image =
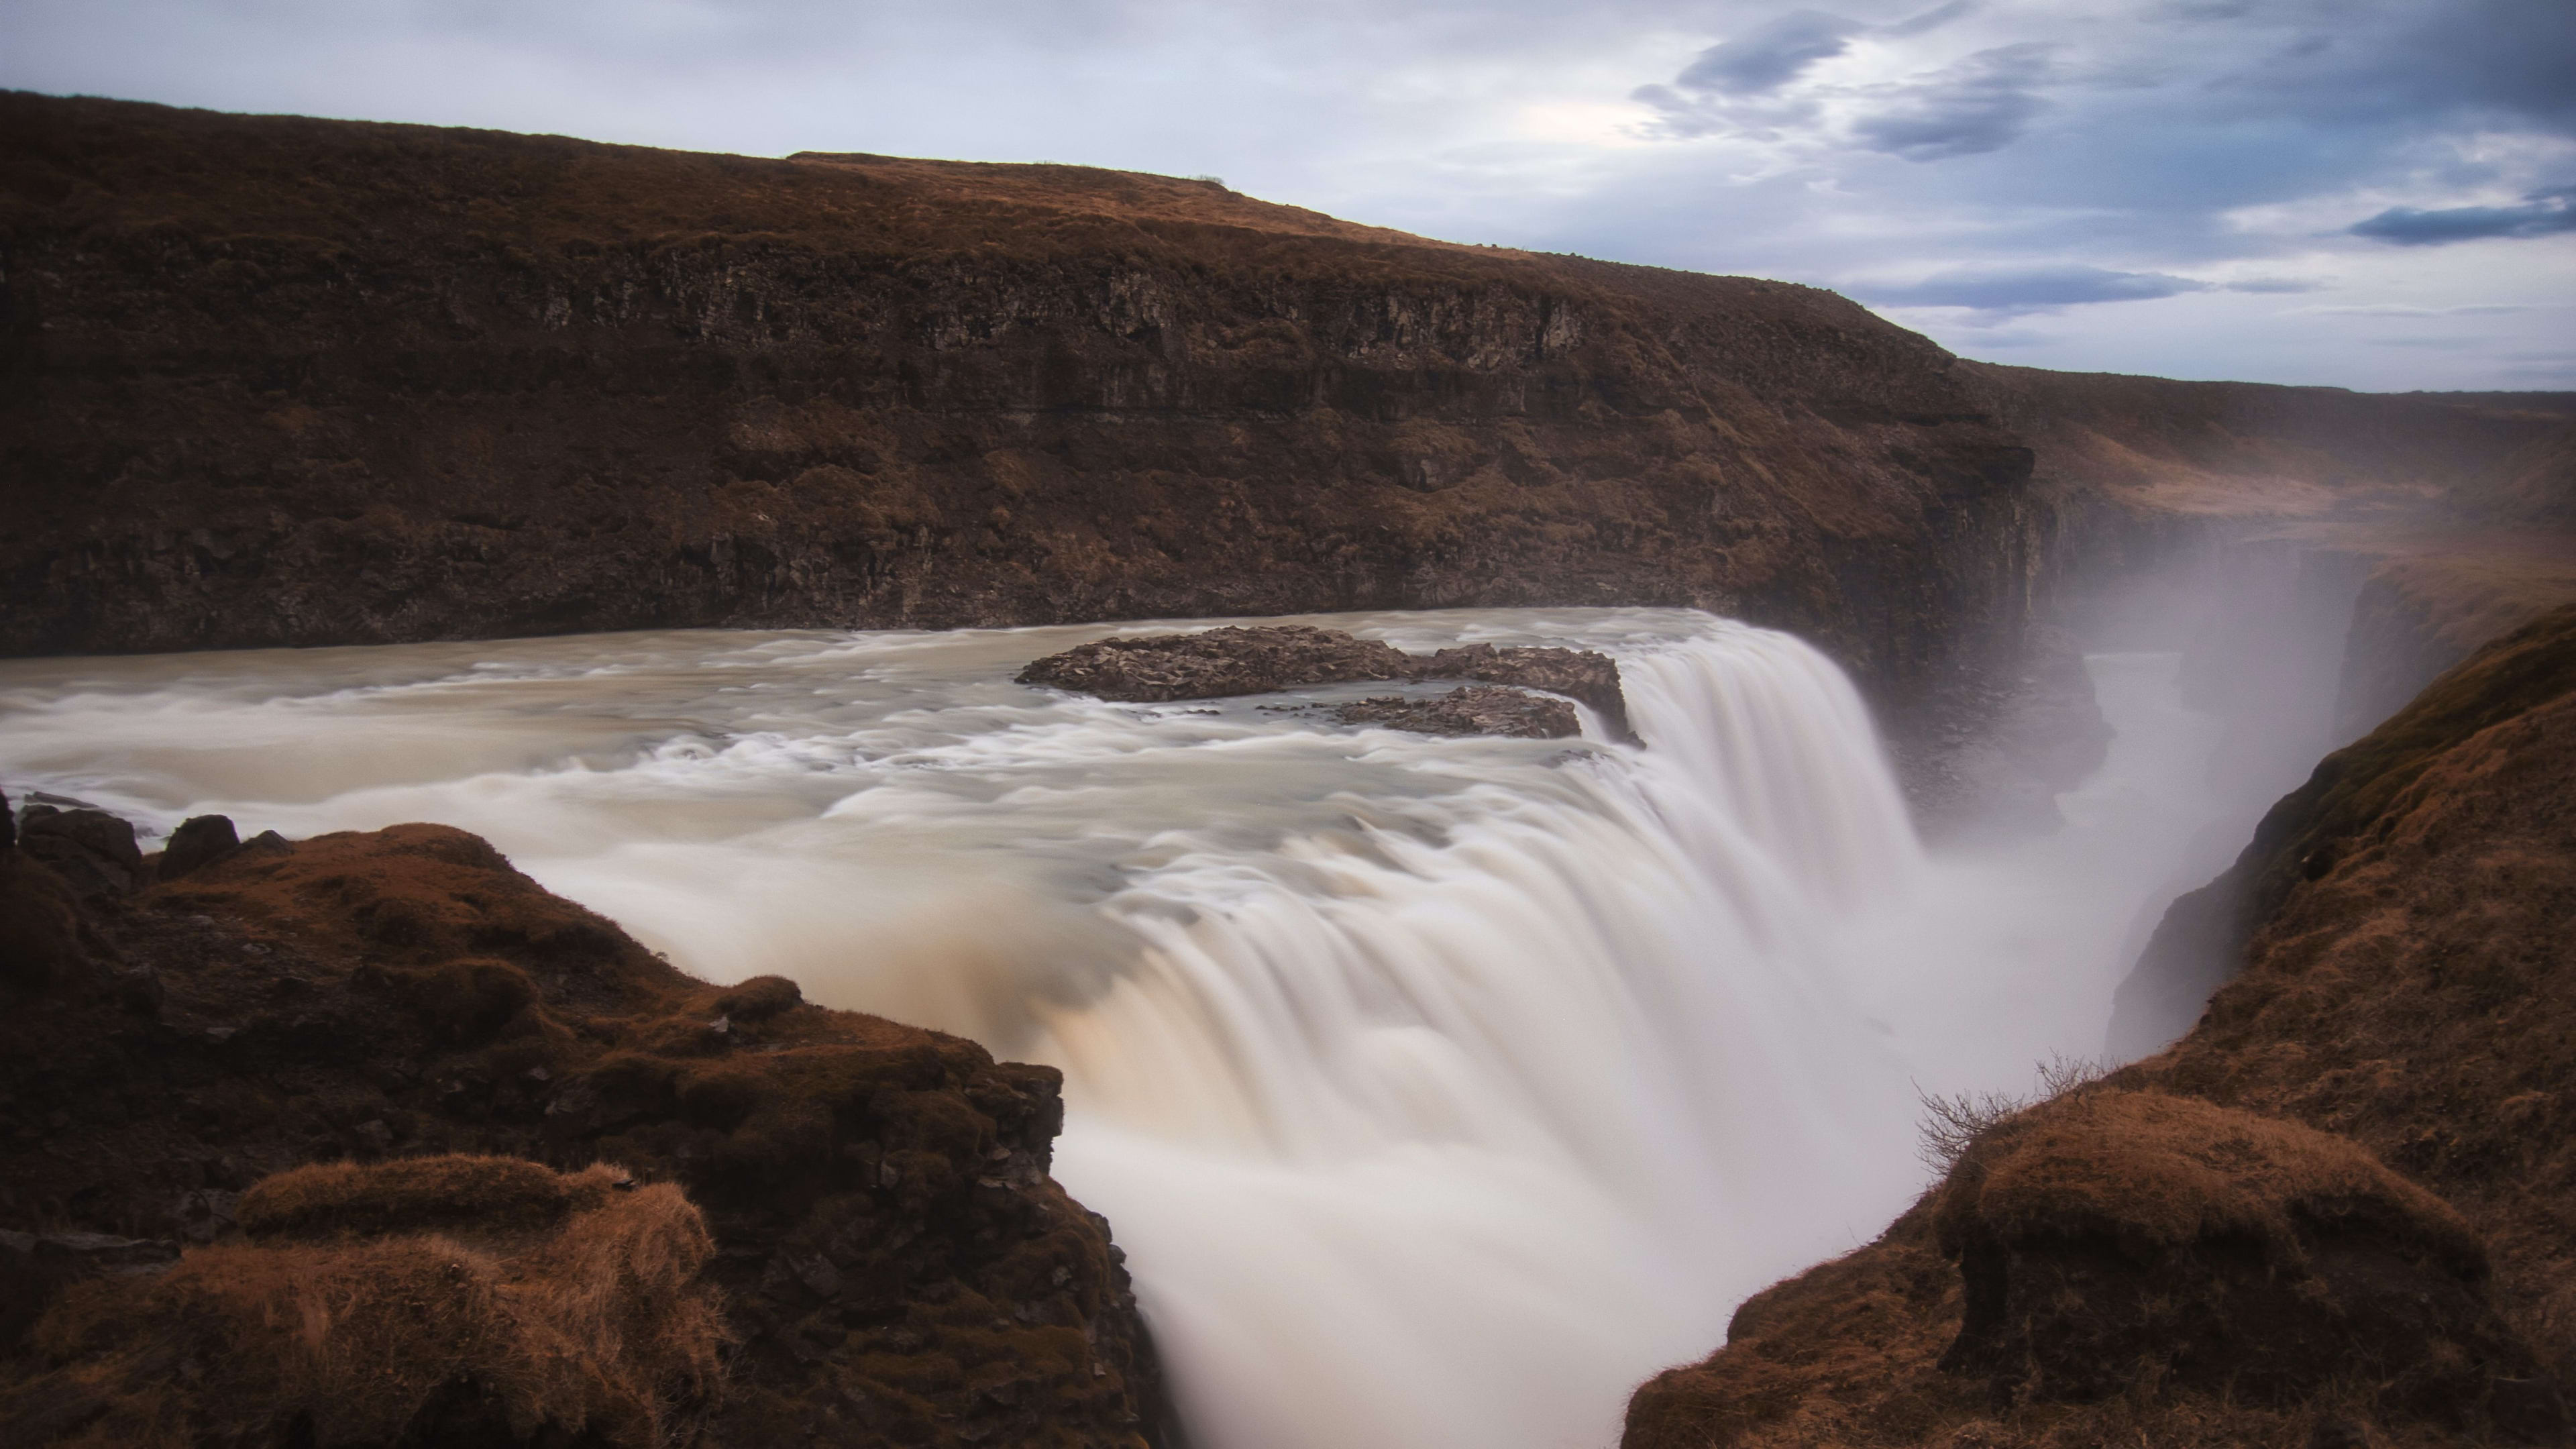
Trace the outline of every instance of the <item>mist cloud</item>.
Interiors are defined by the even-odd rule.
[[[2391,208],[2350,227],[2352,234],[2407,246],[2427,246],[2494,238],[2532,238],[2576,231],[2576,186],[2533,192],[2518,206],[2469,206],[2426,210],[2410,207]]]

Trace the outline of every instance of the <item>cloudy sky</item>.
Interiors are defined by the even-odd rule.
[[[938,0],[0,0],[0,85],[222,108],[482,126],[759,155],[813,148],[987,160],[1046,160],[1222,178],[1245,193],[1439,237],[1831,285],[1968,356],[2053,367],[2401,389],[2576,388],[2576,2],[2561,0],[1820,0],[1819,8],[1718,0]]]

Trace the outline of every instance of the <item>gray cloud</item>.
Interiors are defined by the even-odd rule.
[[[2576,242],[2566,158],[2576,122],[2576,5],[2562,0],[1593,0],[960,0],[912,7],[829,0],[357,0],[6,0],[0,85],[207,106],[564,133],[597,139],[761,155],[815,148],[1220,174],[1248,194],[1444,238],[1831,284],[1854,277],[1923,279],[1864,292],[1937,337],[2046,366],[2398,387],[2490,385],[2565,330]],[[2422,306],[2422,313],[2285,321],[2281,296],[2328,286],[2334,303]],[[2469,337],[2452,351],[2350,346],[2362,328]],[[2351,229],[2360,195],[2413,201]],[[2109,308],[2093,304],[2187,294],[2189,306]],[[2475,234],[2517,238],[2510,249],[2439,245]],[[2531,311],[2442,313],[2469,299]]]
[[[2161,273],[2120,271],[2081,265],[2044,265],[2040,266],[1967,268],[1940,273],[1910,284],[1864,284],[1849,288],[1853,295],[1879,305],[1905,307],[1965,307],[1988,313],[2024,314],[2083,304],[2161,299],[2185,293],[2213,290],[2210,283]]]
[[[1950,0],[1950,2],[1900,22],[1878,28],[1874,33],[1892,39],[1910,38],[1933,31],[1973,12],[1978,8],[1978,0]]]
[[[2052,77],[2054,44],[2028,42],[1982,51],[1905,87],[1893,103],[1854,124],[1853,133],[1863,147],[1920,162],[1995,151],[2013,142],[2046,104],[2033,88]]]
[[[1867,28],[1856,22],[1817,11],[1793,11],[1743,36],[1711,46],[1677,76],[1673,85],[1682,90],[1736,96],[1755,95],[1774,91],[1819,61],[1841,55],[1848,49],[1851,35]]]
[[[2373,304],[2298,308],[2283,315],[2316,315],[2419,318],[2453,316],[2494,316],[2544,310],[2541,306],[2533,304],[2500,303],[2496,304],[2467,304],[2435,307],[2399,304]]]
[[[2426,246],[2489,238],[2526,238],[2576,231],[2576,187],[2563,187],[2529,193],[2523,205],[2500,207],[2462,207],[2426,210],[2408,207],[2391,208],[2348,228],[2352,234],[2408,246]]]

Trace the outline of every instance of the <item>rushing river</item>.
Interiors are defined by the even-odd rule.
[[[2141,924],[2245,822],[2203,785],[2216,727],[2174,703],[2174,655],[2098,655],[2089,662],[2120,739],[2098,776],[2060,800],[2071,824],[2048,840],[1942,857],[1920,847],[1857,696],[1832,664],[1791,637],[1674,610],[1512,610],[1314,617],[1418,651],[1461,642],[1570,644],[1618,656],[1642,747],[1586,741],[1455,740],[1340,727],[1297,705],[1387,692],[1383,684],[1188,705],[1115,705],[1012,684],[1026,660],[1136,625],[930,633],[714,632],[0,663],[0,782],[86,799],[157,831],[210,810],[291,836],[433,819],[485,834],[527,871],[711,980],[787,974],[815,1000],[951,1030],[1066,1071],[1071,1109],[1057,1176],[1115,1225],[1198,1443],[1211,1449],[1600,1445],[1612,1440],[1629,1387],[1659,1367],[1707,1353],[1746,1292],[1872,1235],[1922,1184],[1912,1149],[1917,1089],[2024,1088],[2038,1057],[2094,1051]]]

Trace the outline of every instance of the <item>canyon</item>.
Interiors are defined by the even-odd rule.
[[[12,1310],[0,1419],[36,1441],[128,1433],[151,1366],[198,1352],[143,1336],[80,1357],[185,1255],[236,1242],[240,1193],[306,1163],[495,1154],[679,1185],[706,1236],[728,1373],[545,1430],[627,1441],[1175,1444],[1183,1421],[1242,1443],[1328,1413],[1205,1346],[1230,1334],[1349,1390],[1332,1442],[1438,1442],[1484,1393],[1489,1437],[1600,1428],[1530,1361],[1518,1397],[1382,1346],[1475,1334],[1533,1302],[1641,1354],[1720,1349],[1638,1392],[1628,1443],[2367,1443],[2564,1441],[2563,1137],[2564,699],[2576,586],[2576,394],[2406,395],[2042,372],[1962,360],[1826,291],[1412,238],[1169,177],[811,152],[780,160],[0,94],[0,654],[15,658],[12,761],[114,808],[40,807],[7,853],[12,1129],[3,1271],[56,1317]],[[2102,830],[2060,812],[2118,745],[2104,655],[2179,655],[2178,697],[2216,724],[2218,785],[2276,806],[2239,860],[2142,940],[2111,1027],[2122,1069],[2025,1103],[1988,1094],[1913,1208],[1903,1123],[1825,1102],[1890,1070],[1865,1048],[1787,1059],[1811,1020],[1888,1031],[1832,994],[1902,1000],[1822,923],[1927,872],[1913,837]],[[1553,1276],[1322,1255],[1335,1281],[1406,1283],[1465,1307],[1349,1324],[1288,1286],[1305,1240],[1392,1230],[1361,1188],[1371,1135],[1491,1158],[1465,1181],[1551,1205],[1553,1237],[1440,1200],[1399,1232],[1565,1253]],[[1346,1353],[1252,1331],[1165,1279],[1157,1350],[1110,1229],[1056,1182],[1062,1128],[1078,1196],[1288,1325],[1333,1324]],[[1573,920],[1673,922],[1762,969],[1711,988],[1651,933],[1585,935],[1430,846],[1461,840]],[[1881,1240],[1756,1293],[1829,1245],[1760,1198],[1799,1182],[1899,1216]],[[1613,1041],[1696,1142],[1660,1141],[1562,1071]],[[1236,1011],[1293,961],[1326,963],[1275,1005],[1339,1052],[1308,1061]],[[988,875],[933,925],[887,909],[943,853]],[[1322,630],[1338,663],[1243,669],[1218,637]],[[1538,941],[1564,986],[1556,1022],[1489,1018]],[[255,696],[164,652],[281,649]],[[1151,621],[1198,620],[1205,661],[1151,659]],[[2256,1324],[2311,1346],[2234,1385]],[[1527,817],[1439,783],[1471,768],[1522,793]],[[836,654],[844,631],[969,630],[909,655],[902,635]],[[1695,1275],[1708,1304],[1656,1301],[1639,1266]],[[1029,699],[1014,671],[1145,709]],[[140,852],[208,799],[242,818]],[[1703,1212],[1700,1246],[1620,1199]],[[676,681],[702,674],[774,692],[756,709]],[[1713,627],[1693,610],[1796,634],[1822,655]],[[1578,1362],[1587,1393],[1652,1366]],[[991,851],[1005,800],[1036,848]],[[1235,698],[1286,685],[1299,715]],[[1457,696],[1366,689],[1478,680]],[[1097,1115],[1065,1128],[1068,1079]],[[439,1399],[451,1427],[499,1412]]]

